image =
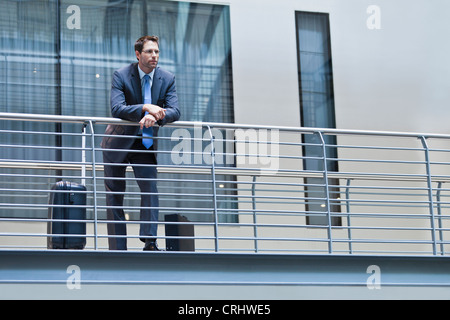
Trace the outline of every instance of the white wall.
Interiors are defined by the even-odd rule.
[[[446,40],[450,26],[446,15],[450,10],[450,1],[430,1],[418,0],[410,1],[375,1],[381,9],[381,30],[369,30],[365,25],[366,16],[364,10],[371,1],[345,1],[345,3],[362,3],[358,5],[349,5],[346,10],[332,11],[331,24],[337,123],[339,128],[448,133],[450,129],[446,121],[450,116],[450,109],[446,107],[450,100],[448,75],[450,70],[450,65],[447,60],[450,55],[450,45]]]
[[[235,118],[237,123],[300,126],[295,17],[295,11],[309,11],[326,12],[330,14],[330,21],[337,128],[344,129],[361,129],[450,133],[450,110],[447,106],[450,100],[450,62],[450,43],[447,39],[450,28],[450,0],[319,0],[229,0],[221,3],[230,4],[233,59]],[[371,14],[366,11],[371,4],[380,7],[380,30],[371,30],[366,26]]]

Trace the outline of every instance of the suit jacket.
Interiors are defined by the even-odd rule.
[[[118,118],[135,122],[139,122],[144,115],[142,111],[143,99],[141,85],[141,81],[138,70],[138,63],[133,63],[114,72],[111,89],[111,110],[112,116]],[[166,114],[164,119],[158,121],[158,126],[153,126],[153,134],[156,138],[158,134],[159,126],[178,120],[180,116],[174,75],[158,67],[157,67],[154,74],[151,91],[152,97],[152,103],[166,109]],[[139,125],[108,125],[105,132],[106,136],[102,140],[101,147],[105,149],[130,149],[136,139],[133,137],[120,137],[123,136],[136,136],[140,129]],[[104,150],[104,157],[107,162],[119,163],[123,161],[129,151],[121,152],[115,152]],[[157,139],[155,139],[153,148],[157,150]]]

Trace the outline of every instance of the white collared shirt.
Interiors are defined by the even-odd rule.
[[[138,64],[139,77],[140,75],[141,83],[141,91],[143,95],[144,93],[144,79],[143,79],[146,74],[146,73],[142,71]],[[156,68],[155,68],[148,74],[150,77],[150,89],[152,86],[153,78],[155,71]]]

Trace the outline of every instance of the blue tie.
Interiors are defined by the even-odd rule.
[[[151,94],[151,90],[150,83],[149,79],[150,79],[149,75],[146,74],[144,77],[144,104],[150,104],[152,103]],[[153,129],[152,127],[146,128],[144,126],[143,131],[143,137],[142,142],[144,146],[148,149],[152,146],[153,142],[153,139],[147,137],[153,137]],[[149,112],[144,113],[147,115],[148,113]]]

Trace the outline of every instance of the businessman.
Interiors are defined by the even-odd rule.
[[[157,231],[157,223],[151,223],[158,220],[158,201],[156,181],[156,157],[158,128],[165,124],[178,120],[180,116],[174,75],[158,67],[159,53],[159,39],[155,36],[145,36],[138,39],[135,43],[135,52],[138,62],[124,67],[114,72],[111,89],[111,112],[113,117],[138,123],[140,125],[108,125],[102,141],[106,195],[108,227],[109,250],[126,250],[127,246],[125,217],[123,207],[124,194],[126,187],[125,175],[127,166],[131,166],[141,192],[140,229],[139,234],[140,240],[145,243],[144,250],[154,251],[159,250],[156,243]]]

